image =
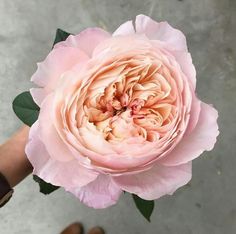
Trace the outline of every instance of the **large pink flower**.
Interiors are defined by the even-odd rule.
[[[66,41],[58,43],[43,62],[38,64],[38,68],[31,80],[41,88],[32,88],[31,93],[35,101],[41,108],[38,121],[32,126],[26,152],[29,159],[34,167],[34,173],[46,181],[56,185],[61,186],[75,195],[83,202],[89,206],[96,208],[104,208],[116,203],[123,190],[127,191],[147,200],[156,199],[166,194],[171,194],[178,188],[186,184],[191,178],[191,161],[198,156],[205,150],[211,150],[215,144],[218,133],[217,118],[217,112],[213,107],[202,102],[195,96],[196,74],[183,33],[164,22],[158,23],[146,16],[138,15],[134,24],[130,21],[121,25],[112,35],[99,28],[88,28],[76,36],[70,35]]]

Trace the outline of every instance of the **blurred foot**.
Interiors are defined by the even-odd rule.
[[[70,225],[65,229],[60,233],[62,234],[83,234],[84,232],[83,227],[81,223],[74,223]],[[100,234],[99,232],[98,234]]]
[[[105,234],[105,231],[100,227],[95,227],[91,229],[88,233],[89,234]]]

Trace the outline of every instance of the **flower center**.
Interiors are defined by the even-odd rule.
[[[123,107],[119,110],[114,109],[113,112],[113,116],[118,115],[126,111],[127,109],[127,107]]]
[[[113,68],[99,75],[90,89],[90,95],[85,99],[84,106],[85,113],[89,122],[94,124],[99,131],[103,132],[104,139],[109,140],[123,140],[132,137],[137,137],[142,136],[145,140],[154,141],[161,138],[165,135],[163,128],[172,122],[175,114],[175,109],[176,95],[172,94],[171,83],[172,78],[170,72],[158,61],[147,61],[140,64],[140,61],[133,62],[133,61]],[[103,89],[97,85],[106,79],[111,82],[107,87],[105,84]]]

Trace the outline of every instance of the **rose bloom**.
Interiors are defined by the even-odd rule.
[[[129,21],[121,25],[112,35],[99,28],[89,28],[76,35],[70,35],[66,41],[57,43],[44,61],[39,63],[36,73],[32,76],[32,80],[38,87],[30,90],[35,102],[41,107],[38,121],[31,127],[29,139],[26,149],[26,153],[34,168],[34,173],[44,180],[54,185],[61,186],[78,197],[80,201],[91,207],[98,208],[105,208],[116,203],[123,191],[135,194],[146,200],[153,200],[167,194],[172,194],[180,187],[188,183],[191,178],[192,160],[197,157],[205,150],[211,150],[215,144],[218,133],[217,119],[218,113],[213,107],[202,102],[195,95],[196,81],[196,73],[186,43],[186,39],[182,32],[172,27],[166,22],[156,22],[144,15],[138,15],[134,23]]]

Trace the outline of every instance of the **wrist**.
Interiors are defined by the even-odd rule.
[[[12,189],[4,175],[3,176],[0,172],[0,209],[3,206],[9,201],[13,194],[14,190]]]

